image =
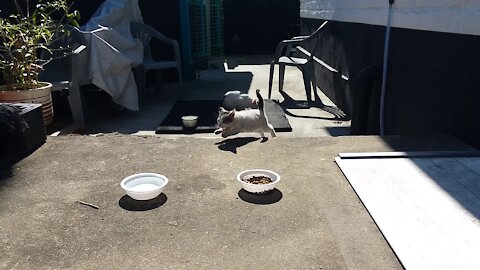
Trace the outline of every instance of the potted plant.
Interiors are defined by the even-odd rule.
[[[53,110],[51,94],[51,84],[47,82],[40,82],[38,78],[43,66],[51,60],[46,57],[40,57],[40,55],[53,55],[49,46],[63,35],[69,35],[63,25],[68,23],[78,27],[79,11],[71,11],[72,4],[64,0],[39,0],[32,9],[29,0],[23,0],[20,4],[18,0],[12,0],[16,8],[16,13],[6,16],[0,12],[0,69],[2,80],[0,87],[0,102],[9,103],[42,103],[45,125],[50,124],[53,120]]]

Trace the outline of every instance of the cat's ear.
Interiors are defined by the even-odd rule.
[[[223,108],[224,107],[219,107],[219,112],[226,112],[228,111]]]
[[[229,112],[227,116],[228,117],[232,119],[234,118],[236,110],[235,112],[235,109],[234,109],[230,111]]]

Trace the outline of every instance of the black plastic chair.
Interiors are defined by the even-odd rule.
[[[316,39],[321,31],[328,22],[326,20],[315,32],[308,36],[304,36],[294,37],[289,40],[282,40],[277,46],[273,61],[271,62],[270,69],[269,83],[268,98],[271,98],[273,79],[274,69],[275,65],[279,65],[279,91],[283,93],[284,75],[286,66],[293,66],[297,67],[301,70],[303,77],[307,100],[312,101],[311,93],[312,91],[312,85],[315,92],[316,90],[316,83],[314,65],[314,53],[319,43]],[[314,44],[310,52],[303,50],[299,53],[298,47],[309,43],[312,42]],[[305,57],[298,57],[301,55]]]

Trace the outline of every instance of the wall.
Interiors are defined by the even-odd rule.
[[[480,127],[477,123],[477,102],[480,98],[479,86],[480,82],[480,36],[472,35],[395,27],[391,30],[386,102],[386,134],[451,134],[475,146],[480,147]],[[354,134],[378,134],[378,114],[385,30],[385,26],[354,22],[331,21],[319,39],[320,45],[315,55],[340,72],[334,73],[317,64],[316,71],[318,85],[331,99],[352,117],[352,130]],[[302,29],[310,33],[324,21],[322,19],[302,18]],[[341,79],[339,74],[344,74],[349,80]],[[456,30],[463,29],[458,22]],[[444,3],[450,1],[438,1]]]
[[[480,35],[480,1],[470,0],[395,0],[392,16],[392,26],[400,28],[435,31],[465,34]],[[388,0],[300,0],[300,17],[305,18],[329,20],[348,22],[362,23],[374,25],[385,25],[387,21],[388,7]]]
[[[273,54],[279,41],[298,35],[300,19],[299,14],[299,0],[224,0],[224,32],[225,50],[226,54]]]

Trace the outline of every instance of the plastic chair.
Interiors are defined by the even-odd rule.
[[[51,53],[47,53],[43,51],[40,57],[48,61],[43,67],[43,69],[39,75],[39,80],[52,83],[52,91],[59,91],[68,90],[68,100],[73,120],[76,124],[84,125],[85,121],[83,106],[83,99],[77,75],[78,75],[78,58],[80,54],[85,51],[87,42],[85,38],[78,28],[72,27],[74,26],[64,25],[65,29],[69,31],[71,34],[66,34],[59,39],[50,46]]]
[[[269,83],[268,98],[271,98],[274,68],[277,63],[279,66],[279,91],[283,92],[284,77],[285,71],[285,66],[293,66],[297,67],[301,70],[303,77],[307,100],[312,102],[311,94],[313,85],[313,90],[316,91],[316,83],[314,67],[314,52],[319,42],[316,40],[320,32],[327,23],[329,21],[325,21],[316,31],[309,36],[304,36],[294,37],[289,40],[282,40],[277,46],[273,61],[271,62],[270,69]],[[309,54],[304,57],[294,57],[293,54],[298,51],[297,47],[312,41],[314,44],[312,49]]]
[[[152,27],[146,24],[138,22],[131,22],[131,32],[134,37],[142,42],[144,50],[144,56],[142,64],[139,66],[134,68],[135,77],[137,82],[137,86],[139,93],[139,100],[142,101],[146,90],[145,87],[145,78],[146,72],[153,70],[162,71],[162,70],[174,68],[178,74],[180,88],[182,87],[182,83],[181,58],[179,45],[176,40],[166,37]],[[174,60],[155,60],[152,55],[150,47],[150,42],[152,38],[160,41],[165,44],[169,45],[173,48],[174,56]],[[159,80],[160,76],[157,76],[157,87],[160,83]]]

